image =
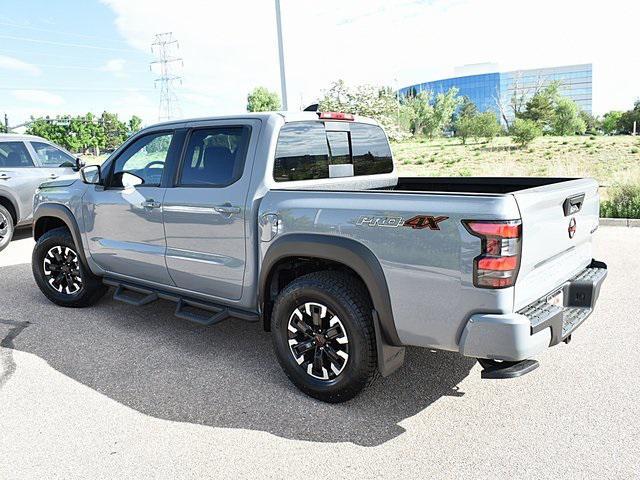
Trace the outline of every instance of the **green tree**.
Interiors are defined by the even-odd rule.
[[[129,130],[128,134],[131,135],[139,131],[142,127],[142,120],[139,116],[133,115],[130,119],[128,123],[128,130]]]
[[[455,126],[456,130],[455,135],[461,139],[463,144],[466,144],[467,139],[474,136],[476,123],[475,119],[475,115],[466,115],[460,117],[456,122]]]
[[[451,126],[453,115],[463,100],[458,95],[459,90],[454,86],[445,93],[440,93],[436,96],[434,106],[434,113],[435,119],[433,132],[427,132],[431,138],[435,133],[440,134],[445,129]]]
[[[535,121],[527,119],[516,118],[511,127],[510,133],[515,143],[516,143],[521,147],[525,147],[542,134],[541,129]]]
[[[477,107],[473,101],[467,96],[462,97],[461,105],[459,111],[456,116],[458,120],[459,119],[467,117],[471,117],[476,116],[478,112]]]
[[[564,136],[565,135],[584,134],[586,129],[586,124],[580,116],[580,110],[576,103],[570,99],[563,97],[558,99],[554,112],[553,126],[553,132],[558,135]]]
[[[405,101],[411,112],[411,130],[414,135],[421,133],[426,135],[431,138],[436,135],[441,134],[443,130],[451,125],[454,113],[462,101],[458,94],[458,89],[454,87],[445,93],[439,93],[434,100],[431,92],[421,92],[417,95],[412,97],[408,97]]]
[[[319,110],[341,112],[370,117],[381,123],[390,139],[395,140],[401,140],[407,136],[406,131],[410,126],[414,114],[408,106],[400,103],[394,91],[389,87],[380,87],[369,85],[348,86],[343,80],[338,80],[330,85],[329,89],[325,91],[319,102]]]
[[[502,128],[497,119],[495,113],[490,111],[477,114],[460,116],[456,123],[456,135],[462,139],[464,145],[469,137],[473,137],[478,142],[482,137],[488,143],[501,132]]]
[[[279,96],[276,92],[272,92],[264,87],[256,87],[253,91],[248,94],[247,101],[247,112],[256,112],[275,111],[279,110],[281,105]]]
[[[432,96],[431,92],[423,91],[414,96],[407,97],[405,101],[406,106],[409,113],[410,125],[410,130],[413,135],[421,134],[428,124],[432,123],[434,115],[434,109],[431,102]]]
[[[604,133],[609,135],[618,133],[620,129],[620,121],[624,112],[618,111],[610,111],[604,115],[602,122],[602,129]]]
[[[624,133],[631,134],[634,130],[634,121],[636,124],[636,133],[640,131],[640,100],[637,100],[634,105],[633,109],[622,113],[619,122],[619,132]]]
[[[496,117],[495,113],[489,111],[476,115],[473,119],[474,126],[473,131],[473,135],[477,142],[480,138],[484,138],[487,143],[491,141],[500,133],[502,129]]]
[[[516,118],[531,120],[537,123],[543,131],[551,129],[555,118],[555,114],[557,103],[560,98],[558,92],[559,82],[553,82],[537,92],[526,102],[524,111],[518,114]]]

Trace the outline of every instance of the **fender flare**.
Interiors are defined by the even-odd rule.
[[[287,257],[308,257],[334,261],[343,264],[351,269],[359,275],[365,284],[371,297],[375,311],[374,320],[379,323],[384,342],[388,345],[400,347],[402,343],[399,338],[394,322],[389,290],[383,270],[378,259],[369,248],[353,239],[323,234],[287,234],[275,240],[266,253],[262,261],[259,279],[259,305],[263,307],[272,269],[278,262]]]
[[[63,221],[68,228],[77,247],[78,254],[85,267],[89,268],[82,241],[82,237],[76,220],[71,210],[62,204],[52,203],[43,203],[38,205],[33,215],[33,237],[37,242],[36,231],[39,220],[46,217],[52,217]]]

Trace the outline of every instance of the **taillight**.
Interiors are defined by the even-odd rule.
[[[473,235],[480,238],[482,253],[474,259],[474,286],[482,288],[505,288],[515,285],[520,263],[522,225],[520,220],[506,221],[462,221],[467,230]]]
[[[354,120],[354,116],[352,114],[339,112],[318,112],[319,117],[320,119],[337,120]]]

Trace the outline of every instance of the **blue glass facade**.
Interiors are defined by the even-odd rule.
[[[514,71],[501,73],[497,72],[466,76],[426,82],[406,87],[399,90],[400,95],[405,96],[413,92],[430,91],[435,94],[448,91],[452,87],[458,88],[460,96],[466,96],[475,103],[479,111],[493,111],[500,116],[501,109],[509,121],[514,118],[514,112],[509,106],[514,94],[521,98],[528,99],[537,91],[552,82],[559,82],[559,90],[560,94],[574,100],[582,110],[590,114],[592,113],[592,65],[588,64],[576,65]],[[499,109],[499,103],[503,108]]]
[[[495,97],[500,95],[500,73],[488,73],[484,74],[452,78],[427,82],[403,88],[399,90],[400,95],[405,96],[409,94],[413,91],[417,93],[424,91],[430,91],[434,94],[443,93],[454,87],[458,88],[460,96],[466,96],[473,102],[480,111],[492,110],[497,112]]]

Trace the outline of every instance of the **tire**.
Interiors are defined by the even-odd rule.
[[[374,329],[372,319],[372,307],[366,291],[350,276],[339,272],[323,271],[304,275],[287,285],[276,298],[271,321],[272,340],[278,361],[289,379],[302,391],[310,396],[325,402],[338,403],[350,400],[377,378],[377,358]]]
[[[37,241],[33,251],[32,260],[32,269],[35,280],[42,293],[52,302],[63,307],[81,308],[93,305],[106,293],[107,288],[102,281],[84,266],[77,252],[77,248],[69,231],[65,228],[57,228],[47,232]]]
[[[6,248],[11,241],[15,230],[15,227],[13,222],[13,218],[11,214],[4,206],[0,205],[0,251]]]

